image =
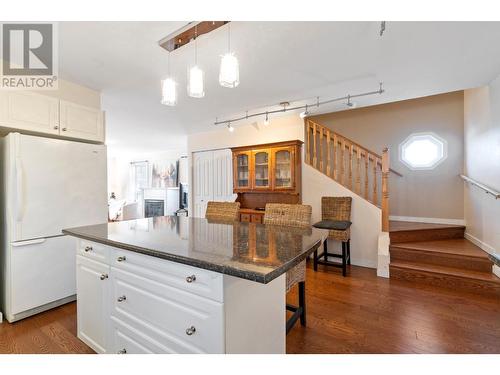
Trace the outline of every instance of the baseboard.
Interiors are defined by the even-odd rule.
[[[466,232],[464,235],[464,237],[474,244],[479,247],[486,252],[490,254],[494,254],[495,253],[495,249],[489,245],[480,240],[476,237]]]
[[[1,311],[0,314],[0,325],[3,321],[3,316]]]
[[[390,215],[388,219],[395,221],[415,222],[426,223],[440,224],[459,225],[465,225],[465,220],[463,219],[457,219],[435,218],[420,217],[398,216],[394,216]]]

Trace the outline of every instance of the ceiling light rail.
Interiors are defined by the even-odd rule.
[[[215,119],[214,125],[224,125],[228,126],[233,123],[255,117],[261,116],[265,116],[268,123],[270,114],[281,113],[305,109],[307,113],[306,112],[306,116],[310,114],[308,110],[315,107],[319,107],[323,105],[341,101],[347,101],[346,105],[352,108],[355,104],[350,100],[356,98],[374,95],[379,95],[385,92],[383,87],[383,83],[381,82],[378,90],[356,94],[349,94],[345,96],[327,100],[321,101],[317,98],[316,102],[293,107],[289,107],[289,102],[279,103],[284,107],[281,109],[271,110],[249,114],[246,112],[244,116],[239,117],[230,119],[222,120]],[[305,115],[300,117],[306,117]]]

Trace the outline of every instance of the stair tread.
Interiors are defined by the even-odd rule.
[[[426,230],[438,229],[461,228],[465,228],[465,225],[444,224],[440,224],[417,222],[395,221],[390,221],[389,232],[411,231]]]
[[[398,261],[391,262],[390,266],[409,270],[429,272],[452,276],[477,280],[495,283],[500,285],[500,278],[496,277],[493,273],[489,272],[484,272],[443,266],[410,262],[406,261]]]
[[[480,258],[485,260],[491,262],[487,253],[467,239],[461,238],[463,239],[448,239],[425,241],[418,241],[399,243],[394,244],[389,247],[394,248],[398,248],[410,250],[424,251],[428,252],[457,255],[469,257]]]

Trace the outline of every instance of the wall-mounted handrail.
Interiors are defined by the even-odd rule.
[[[460,173],[460,177],[465,181],[483,190],[488,194],[491,194],[495,199],[499,199],[500,197],[500,192],[493,189],[465,175],[461,174]]]

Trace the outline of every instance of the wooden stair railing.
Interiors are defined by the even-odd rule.
[[[316,123],[311,120],[305,119],[305,162],[342,185],[382,209],[382,230],[386,233],[389,229],[389,172],[403,176],[389,167],[389,151],[386,147],[380,155],[337,133],[332,131],[328,128]]]

